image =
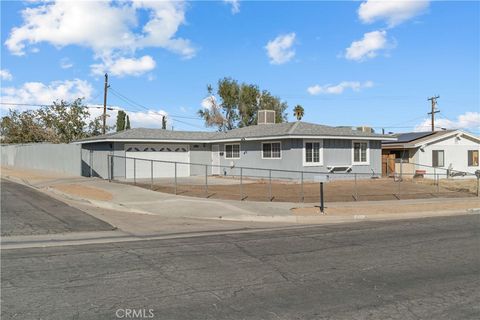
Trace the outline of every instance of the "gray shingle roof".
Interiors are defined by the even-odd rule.
[[[137,128],[80,140],[78,142],[86,141],[111,140],[134,140],[138,139],[151,140],[183,140],[204,142],[228,139],[257,138],[267,137],[288,136],[292,137],[299,136],[338,136],[366,138],[370,137],[375,139],[386,138],[391,138],[391,136],[368,133],[347,128],[334,127],[297,121],[284,123],[255,125],[235,129],[225,132],[187,131],[176,131],[157,129]]]

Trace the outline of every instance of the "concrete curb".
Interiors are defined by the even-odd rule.
[[[279,222],[305,224],[343,223],[365,221],[379,221],[394,220],[411,219],[433,217],[449,216],[469,214],[480,214],[480,209],[459,209],[457,210],[431,211],[417,212],[409,212],[394,214],[346,215],[328,216],[330,215],[302,216],[239,216],[238,218],[222,217],[203,218],[205,219],[250,222]]]
[[[480,214],[480,208],[474,208],[470,209],[464,209],[437,211],[409,212],[390,214],[379,214],[339,215],[329,216],[328,214],[324,215],[305,216],[290,214],[292,215],[266,215],[244,214],[233,217],[217,216],[194,216],[185,215],[179,216],[176,218],[183,218],[226,221],[249,222],[271,222],[297,224],[312,224],[335,223],[365,221],[393,220],[417,218],[464,214],[468,213],[473,214]],[[133,213],[149,215],[158,215],[160,214],[142,210],[136,209],[123,204],[104,201],[87,199],[70,194],[51,187],[38,187],[28,182],[28,180],[6,175],[5,178],[14,182],[29,186],[45,193],[53,194],[63,199],[93,206],[97,208]],[[212,201],[208,199],[198,199],[198,201],[207,202]],[[195,201],[196,198],[187,197],[189,201]],[[353,206],[349,202],[347,206]],[[376,203],[371,205],[375,207]]]

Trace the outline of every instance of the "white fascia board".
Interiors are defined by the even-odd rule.
[[[82,144],[93,143],[106,142],[147,143],[207,143],[237,142],[240,141],[262,141],[267,140],[290,139],[332,139],[355,140],[361,139],[362,140],[382,140],[395,141],[397,138],[375,137],[353,136],[298,136],[286,135],[284,136],[271,136],[248,138],[230,138],[211,140],[206,139],[204,140],[196,140],[162,139],[120,139],[110,138],[94,140],[89,140],[72,142],[72,144]]]
[[[422,146],[431,144],[436,142],[436,141],[455,136],[459,135],[468,137],[480,143],[480,138],[464,131],[460,130],[456,130],[447,134],[436,137],[432,137],[434,138],[412,145],[415,147],[420,147]]]

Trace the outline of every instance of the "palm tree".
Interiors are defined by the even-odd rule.
[[[294,116],[298,119],[296,120],[300,121],[304,115],[304,108],[300,105],[296,105],[294,109],[293,110]]]

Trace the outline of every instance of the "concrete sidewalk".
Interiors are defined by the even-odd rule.
[[[47,172],[2,167],[2,177],[26,184],[69,201],[73,201],[79,205],[96,207],[117,212],[117,215],[127,215],[123,218],[128,220],[129,214],[135,214],[136,218],[143,216],[140,220],[154,220],[158,222],[158,218],[208,220],[213,223],[214,221],[263,222],[274,226],[289,224],[311,224],[348,222],[362,220],[402,219],[407,218],[461,214],[478,211],[480,204],[479,198],[462,198],[448,199],[444,198],[384,201],[374,201],[335,203],[326,203],[325,215],[321,215],[314,204],[279,202],[262,202],[204,199],[167,194],[125,184],[110,182],[96,178],[74,177],[61,176],[57,174],[51,175]],[[135,220],[128,222],[135,224]]]

